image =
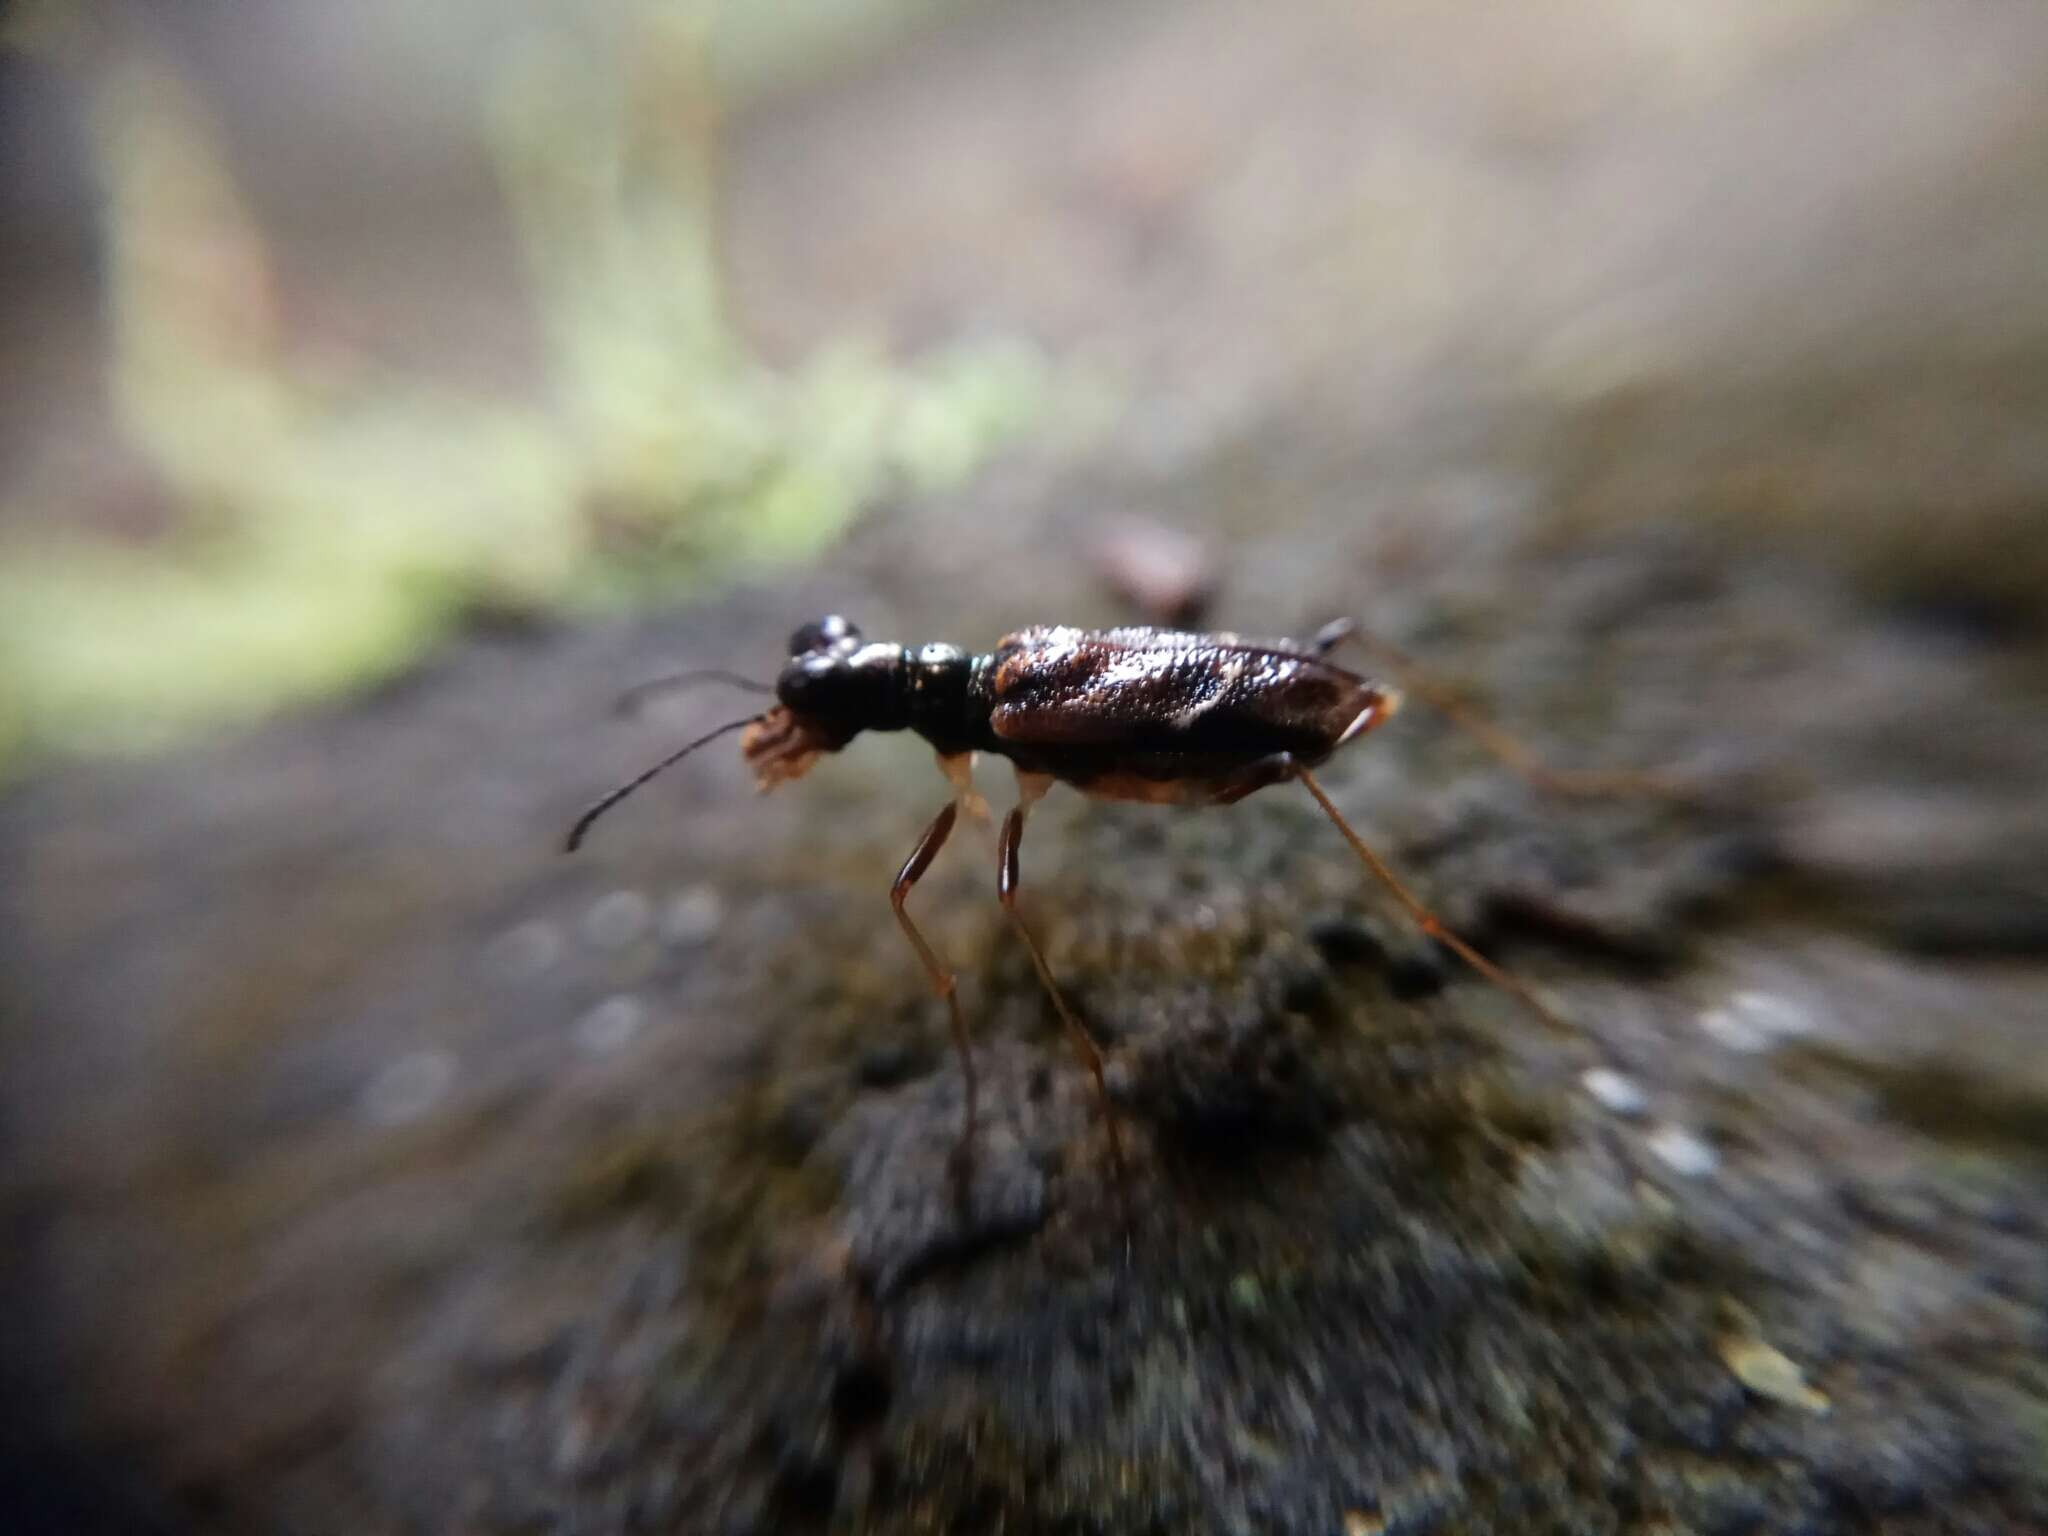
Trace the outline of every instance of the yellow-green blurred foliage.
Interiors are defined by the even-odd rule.
[[[312,359],[279,326],[265,241],[229,177],[206,108],[154,52],[105,38],[79,66],[103,188],[112,397],[120,424],[167,491],[176,516],[169,534],[139,542],[46,534],[0,553],[0,764],[50,749],[133,747],[388,674],[477,611],[546,613],[664,599],[822,547],[877,494],[953,484],[1031,417],[1047,393],[1043,362],[1024,345],[985,343],[895,367],[876,346],[848,336],[786,371],[765,366],[729,325],[716,254],[716,96],[710,80],[709,6],[633,0],[596,27],[565,20],[512,49],[480,114],[531,274],[554,398],[539,405],[478,397],[420,378]],[[26,526],[77,528],[61,516]]]

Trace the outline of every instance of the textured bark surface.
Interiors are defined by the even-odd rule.
[[[743,132],[735,256],[771,340],[827,327],[842,284],[913,336],[988,308],[1143,385],[1113,435],[1020,453],[948,502],[881,509],[827,565],[659,622],[478,638],[380,695],[178,758],[33,783],[0,805],[7,1451],[24,1503],[72,1530],[2011,1532],[2048,1528],[2048,825],[2039,808],[2048,667],[2005,583],[2042,545],[2009,510],[2048,491],[2037,447],[2048,329],[2000,279],[1994,241],[1958,258],[1923,160],[1902,156],[1876,241],[1798,218],[1796,189],[1850,86],[1907,92],[1953,157],[1984,139],[2004,237],[2032,234],[2044,114],[1985,85],[2045,49],[2040,27],[1964,42],[1906,14],[1763,39],[1730,65],[1747,130],[1782,139],[1792,192],[1720,195],[1716,116],[1633,101],[1604,56],[1518,97],[1493,80],[1442,79],[1462,115],[1431,117],[1407,66],[1458,56],[1444,36],[1404,63],[1321,12],[1251,32],[1224,9],[997,12]],[[796,622],[843,610],[872,636],[983,645],[1022,623],[1123,619],[1085,555],[1104,516],[1134,509],[1201,534],[1220,555],[1219,624],[1270,634],[1352,611],[1423,655],[1561,766],[1676,766],[1711,791],[1692,806],[1545,800],[1417,706],[1322,775],[1362,831],[1467,935],[1531,980],[1592,1042],[1558,1041],[1413,934],[1297,790],[1202,814],[1048,799],[1024,842],[1022,898],[1074,1003],[1105,1043],[1133,1167],[1126,1212],[1084,1075],[995,904],[993,837],[965,822],[911,904],[964,982],[985,1122],[964,1204],[947,1172],[963,1098],[943,1016],[888,914],[886,882],[948,790],[914,740],[870,737],[772,798],[715,751],[614,814],[574,861],[555,850],[579,804],[724,708],[688,693],[625,725],[605,713],[619,687],[685,663],[767,672]],[[1658,355],[1619,360],[1564,324],[1605,292],[1649,308]],[[911,220],[1004,145],[1016,180],[939,233]],[[1841,282],[1818,290],[1763,253],[1790,228]],[[1976,331],[1923,268],[1943,264],[2002,314]],[[1398,193],[1439,186],[1453,232],[1418,233]],[[1942,114],[1950,80],[1991,104],[1958,127]],[[1723,244],[1676,249],[1667,236],[1719,218]],[[1567,226],[1611,218],[1602,262]],[[1923,523],[1967,531],[1923,559]],[[894,288],[903,243],[932,245]]]

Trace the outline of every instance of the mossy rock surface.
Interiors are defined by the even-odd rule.
[[[682,657],[772,655],[788,617],[841,605],[921,637],[896,548],[938,527],[907,511],[872,527],[825,586],[756,592],[673,623],[472,643],[404,689],[195,757],[34,785],[7,806],[10,1209],[27,1315],[53,1317],[15,1367],[62,1377],[82,1444],[135,1468],[196,1529],[235,1529],[337,1508],[474,1529],[1339,1530],[1348,1516],[1396,1530],[2014,1530],[2043,1512],[2042,975],[1988,869],[2015,850],[1910,873],[1951,926],[1979,917],[1971,962],[1926,953],[1889,893],[1825,828],[1891,707],[1734,710],[1761,687],[1825,699],[1896,626],[1814,573],[1757,583],[1667,536],[1611,543],[1600,559],[1656,588],[1678,568],[1704,595],[1604,633],[1569,596],[1579,554],[1502,561],[1517,641],[1452,655],[1559,751],[1630,742],[1727,777],[1690,807],[1546,801],[1419,712],[1325,778],[1416,884],[1588,1034],[1562,1041],[1421,943],[1377,895],[1306,799],[1272,791],[1212,817],[1048,801],[1026,843],[1024,900],[1073,1001],[1107,1046],[1130,1183],[1119,1188],[1090,1086],[994,904],[986,833],[968,825],[912,900],[963,978],[985,1109],[964,1186],[954,1164],[963,1088],[942,1018],[887,914],[886,878],[945,788],[911,740],[866,740],[794,791],[758,800],[723,757],[625,807],[575,861],[553,848],[577,801],[712,707],[696,698],[633,728],[605,723],[610,687]],[[1987,656],[1966,648],[1916,697],[1930,739],[1977,742],[2003,707]],[[1734,1316],[1803,1372],[1828,1411],[1747,1391],[1725,1359]],[[1806,635],[1764,681],[1728,657],[1784,603]],[[1592,1051],[1635,1091],[1596,1097],[1580,1081]],[[1639,671],[1689,680],[1679,709]],[[1593,708],[1579,678],[1596,667],[1615,679]],[[1304,581],[1326,545],[1302,534]]]

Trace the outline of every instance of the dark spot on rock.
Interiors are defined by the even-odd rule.
[[[1281,1036],[1266,1044],[1246,1044],[1221,1056],[1206,1052],[1169,1053],[1154,1062],[1134,1095],[1140,1107],[1182,1158],[1196,1164],[1239,1158],[1262,1143],[1283,1147],[1310,1146],[1326,1135],[1338,1109],[1333,1085],[1303,1069],[1299,1051]]]
[[[1508,937],[1526,937],[1636,967],[1656,968],[1676,957],[1679,936],[1666,913],[1653,901],[1624,893],[1574,893],[1556,889],[1516,885],[1488,891],[1484,904],[1483,927],[1487,933]]]
[[[880,1089],[897,1086],[931,1070],[932,1062],[929,1054],[914,1043],[903,1041],[879,1043],[862,1051],[857,1068],[857,1079],[863,1087]]]
[[[803,1161],[821,1137],[830,1122],[830,1106],[821,1092],[803,1092],[786,1099],[775,1111],[769,1125],[772,1148],[781,1161],[792,1165]]]
[[[834,1424],[841,1436],[852,1436],[873,1428],[886,1414],[893,1398],[893,1388],[886,1362],[876,1358],[860,1358],[842,1367],[833,1383],[830,1401]]]
[[[769,1498],[770,1529],[787,1530],[798,1527],[821,1529],[829,1523],[837,1503],[840,1478],[838,1464],[826,1455],[787,1446],[778,1462]]]
[[[1163,823],[1144,819],[1137,819],[1118,829],[1120,835],[1129,849],[1139,852],[1157,851],[1165,846],[1167,833]]]
[[[1884,901],[1886,925],[1899,946],[1922,955],[1953,959],[2037,959],[2048,954],[2048,882],[2035,875],[1986,878],[1974,871],[1977,876],[1966,891],[1959,882],[1946,882],[1932,892],[1894,892]]]
[[[1341,966],[1383,965],[1387,957],[1383,945],[1366,925],[1351,915],[1340,914],[1318,918],[1308,926],[1307,937],[1329,964]]]
[[[1294,963],[1285,967],[1279,978],[1279,1000],[1282,1007],[1293,1012],[1314,1014],[1321,1011],[1330,1001],[1330,977],[1320,966],[1308,963]]]
[[[1113,1410],[1123,1412],[1131,1402],[1136,1385],[1135,1372],[1127,1365],[1119,1364],[1110,1370],[1108,1383],[1110,1404]]]
[[[879,1448],[871,1457],[869,1463],[869,1500],[871,1505],[886,1506],[892,1502],[898,1488],[899,1476],[895,1458]]]
[[[1291,1042],[1281,1042],[1268,1056],[1267,1069],[1276,1083],[1283,1085],[1292,1082],[1303,1067],[1301,1056]]]
[[[1413,1001],[1433,996],[1442,991],[1449,977],[1450,958],[1444,948],[1433,941],[1424,941],[1392,957],[1387,969],[1388,988],[1395,997],[1404,1001]]]
[[[1789,867],[1789,856],[1775,834],[1755,827],[1705,837],[1695,857],[1705,874],[1736,885],[1781,874]]]
[[[1912,590],[1894,597],[1887,616],[1908,636],[1975,647],[1995,648],[2013,645],[2038,636],[2043,625],[2039,605],[1967,589]]]

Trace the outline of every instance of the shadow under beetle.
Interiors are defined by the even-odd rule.
[[[1376,651],[1412,690],[1442,709],[1497,756],[1545,790],[1565,793],[1664,792],[1668,786],[1648,774],[1559,774],[1543,767],[1519,743],[1422,679],[1403,654],[1339,619],[1307,643],[1142,627],[1094,630],[1045,625],[1017,631],[980,656],[941,643],[914,648],[865,641],[851,622],[835,615],[803,627],[790,638],[791,655],[772,688],[721,672],[685,673],[652,686],[711,678],[775,696],[775,705],[699,737],[594,803],[572,826],[566,847],[576,849],[597,817],[697,748],[736,730],[762,790],[796,778],[867,730],[912,730],[931,744],[955,792],[927,827],[890,887],[892,911],[948,1012],[966,1087],[961,1153],[972,1147],[977,1117],[976,1077],[955,981],[905,909],[907,896],[948,839],[963,805],[979,811],[970,769],[978,752],[1006,757],[1016,770],[1019,799],[1003,820],[998,846],[997,894],[1076,1050],[1092,1075],[1120,1184],[1124,1167],[1121,1140],[1107,1093],[1100,1047],[1063,996],[1017,903],[1020,843],[1028,812],[1056,781],[1095,798],[1191,806],[1228,805],[1272,784],[1299,781],[1360,859],[1422,929],[1556,1030],[1571,1030],[1527,988],[1457,936],[1404,885],[1347,822],[1310,771],[1397,712],[1402,692],[1331,662],[1330,653],[1347,638]]]

